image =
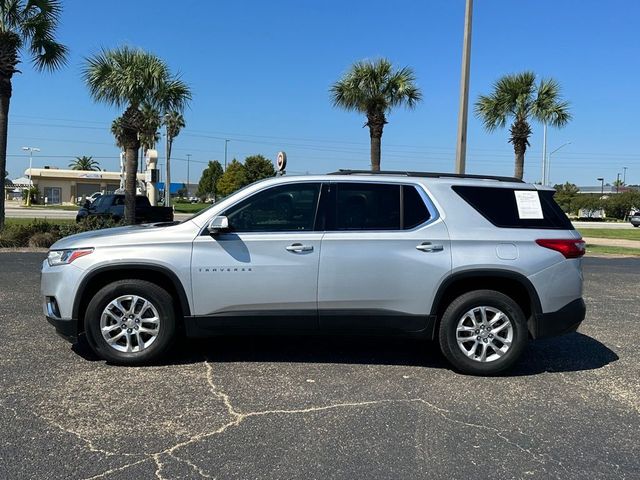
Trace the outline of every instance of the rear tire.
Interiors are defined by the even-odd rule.
[[[98,356],[112,363],[124,365],[137,365],[149,363],[158,359],[171,345],[175,336],[176,321],[172,298],[164,289],[148,281],[132,279],[117,281],[107,285],[97,292],[88,305],[84,320],[88,343]]]
[[[440,324],[439,333],[439,342],[443,354],[456,369],[463,373],[478,375],[496,375],[511,367],[520,357],[526,346],[528,339],[528,332],[526,320],[522,310],[514,300],[502,293],[491,290],[477,290],[463,294],[452,301],[445,311]]]

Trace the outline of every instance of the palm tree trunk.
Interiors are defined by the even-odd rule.
[[[131,225],[135,224],[135,199],[137,187],[138,150],[136,146],[127,145],[125,152],[125,222],[127,225]]]
[[[172,140],[167,134],[166,149],[166,168],[165,191],[165,199],[164,206],[171,206],[170,189],[171,181],[170,162],[172,146]]]
[[[0,230],[4,229],[5,219],[5,182],[6,160],[8,125],[8,119],[11,91],[11,83],[10,79],[1,78],[0,81]]]
[[[383,130],[386,120],[384,113],[378,112],[372,112],[367,115],[368,119],[367,125],[370,131],[370,137],[371,149],[370,153],[371,163],[371,171],[380,171],[381,157],[381,139],[383,132]]]
[[[524,163],[526,149],[529,145],[528,139],[532,132],[528,122],[522,118],[517,118],[510,128],[510,138],[509,142],[513,144],[515,156],[515,161],[514,176],[521,180],[523,179]]]

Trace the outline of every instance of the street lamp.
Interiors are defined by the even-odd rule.
[[[190,159],[192,155],[190,154],[186,154],[187,160],[187,196],[189,199],[190,195],[190,184],[189,186],[190,181],[189,176],[190,178]]]
[[[26,146],[21,148],[24,151],[29,151],[29,186],[26,205],[31,207],[31,190],[33,185],[32,182],[32,162],[33,152],[40,152],[40,149],[36,147],[30,147]]]
[[[623,167],[623,184],[626,188],[626,172],[628,168],[629,167]]]
[[[543,184],[543,185],[547,185],[549,183],[550,173],[550,165],[551,156],[556,152],[562,148],[572,143],[571,141],[563,144],[548,154],[547,161],[546,179],[544,179]]]
[[[597,180],[601,182],[601,197],[603,196],[604,188],[604,178],[602,177],[598,177]]]

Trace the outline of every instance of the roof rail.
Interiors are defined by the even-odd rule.
[[[337,171],[328,173],[328,175],[386,175],[407,176],[416,177],[439,178],[460,178],[496,180],[496,181],[511,182],[524,183],[524,181],[513,177],[488,175],[466,174],[460,174],[436,172],[393,171],[379,171],[363,170],[341,169]]]

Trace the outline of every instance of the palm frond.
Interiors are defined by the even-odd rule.
[[[364,113],[376,112],[385,113],[394,107],[404,105],[410,108],[414,108],[418,102],[422,100],[422,93],[415,83],[415,75],[408,66],[395,71],[391,62],[385,58],[373,61],[359,61],[353,64],[351,68],[340,80],[333,84],[330,90],[333,105],[339,107]]]

